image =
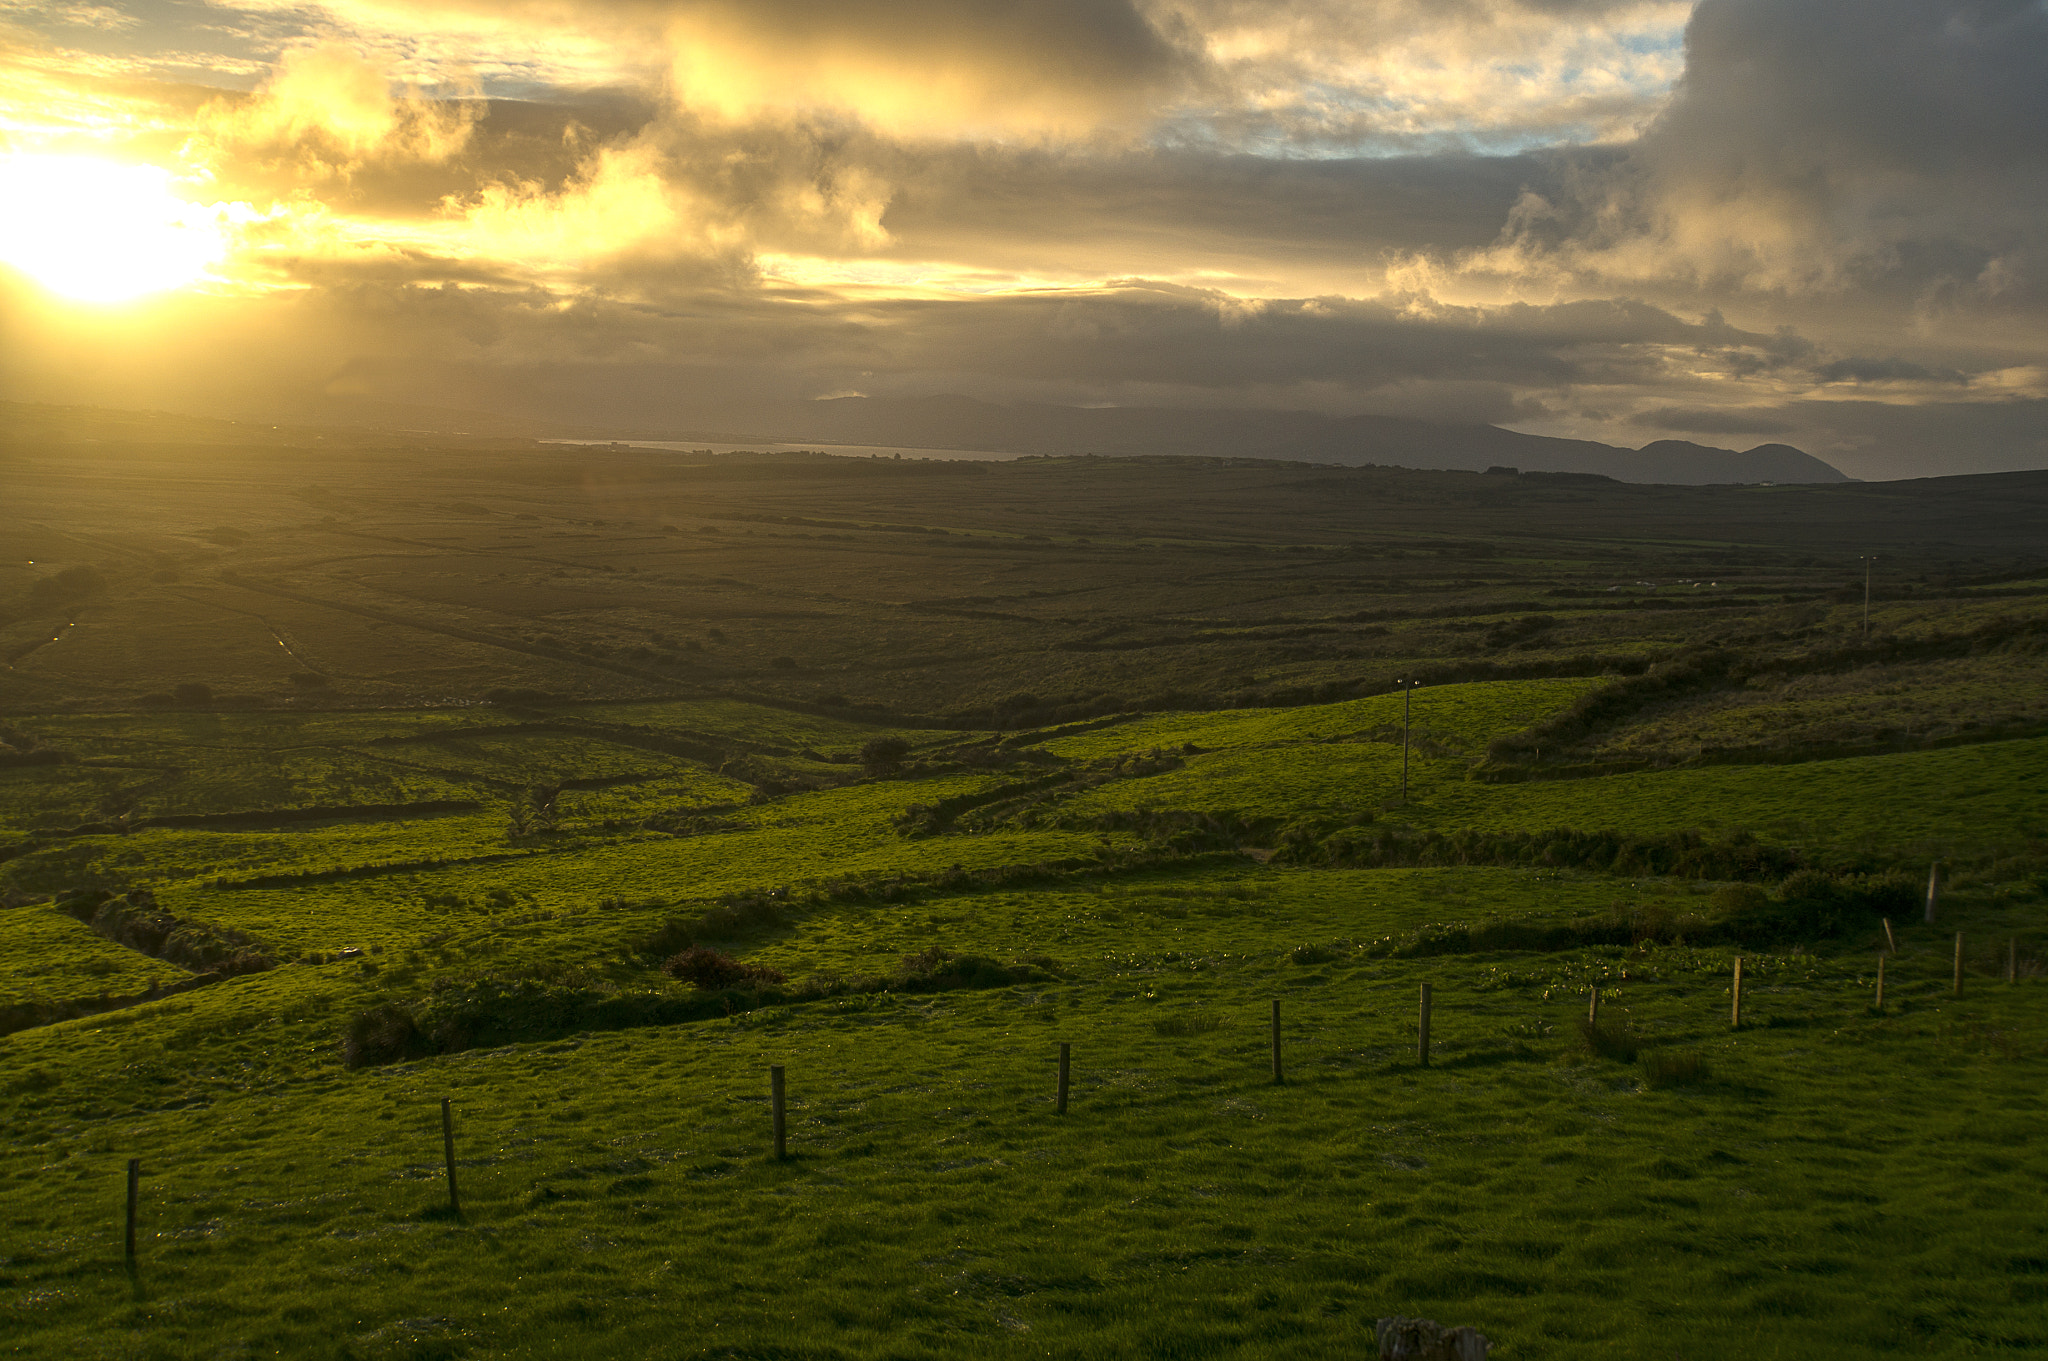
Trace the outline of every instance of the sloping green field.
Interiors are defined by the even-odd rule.
[[[826,762],[848,783],[774,794],[695,759],[563,732],[462,734],[460,721],[308,720],[306,750],[403,755],[474,807],[440,813],[37,837],[18,820],[0,923],[0,1003],[140,991],[190,974],[96,935],[35,895],[66,887],[151,888],[163,912],[255,936],[278,966],[148,1003],[0,1035],[0,1348],[33,1357],[175,1358],[189,1355],[863,1357],[1299,1357],[1370,1355],[1373,1320],[1395,1312],[1479,1325],[1505,1361],[2019,1355],[2048,1349],[2048,1162],[2037,1139],[2048,1067],[2043,831],[2048,739],[1779,766],[1716,766],[1510,784],[1466,778],[1488,742],[1570,704],[1590,680],[1453,684],[1417,692],[1409,803],[1400,805],[1399,696],[1293,708],[1150,715],[977,747],[989,769],[947,763],[970,733],[902,732],[920,759],[894,775]],[[1235,814],[1257,828],[1347,816],[1377,830],[1747,831],[1798,854],[1856,850],[1877,865],[1958,864],[1935,926],[1897,912],[1885,1012],[1871,1009],[1882,926],[1866,913],[1815,937],[1741,941],[1653,924],[1719,920],[1727,885],[1573,870],[1304,868],[1150,829],[1138,810]],[[814,992],[705,994],[704,1020],[580,1031],[548,1020],[571,997],[697,997],[659,973],[647,941],[723,901],[772,905],[695,936]],[[503,1038],[407,1061],[344,1068],[339,1041],[354,1016],[499,979],[544,999]],[[579,711],[586,720],[840,756],[891,730],[706,701]],[[319,798],[277,719],[223,715],[213,797]],[[98,773],[77,764],[0,771],[0,795],[69,829],[90,821]],[[514,833],[506,792],[574,768],[629,782],[568,792],[555,830]],[[1006,966],[990,985],[923,992],[905,960],[954,954]],[[1460,931],[1502,921],[1560,933],[1548,948],[1459,945]],[[122,1169],[143,1159],[139,1261],[121,1262]],[[789,1160],[770,1156],[767,1065],[788,1069]],[[116,749],[118,720],[72,718],[64,737],[81,754]],[[453,1101],[462,1210],[449,1211],[438,1113]],[[1069,1111],[1052,1109],[1058,1043],[1074,1056]],[[1432,987],[1431,1063],[1416,1054],[1420,986]],[[1597,984],[1607,1027],[1590,1042],[1576,1027]],[[1744,957],[1745,1024],[1730,1028],[1732,966]],[[1270,1020],[1277,999],[1285,1082],[1273,1081]],[[1964,932],[1965,991],[1952,993],[1953,932]]]

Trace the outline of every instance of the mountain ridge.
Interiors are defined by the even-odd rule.
[[[844,397],[806,401],[703,404],[702,417],[676,437],[726,440],[734,430],[777,443],[858,444],[1045,455],[1166,455],[1269,458],[1350,465],[1385,464],[1425,469],[1481,471],[1499,465],[1530,471],[1594,473],[1629,482],[1701,485],[1768,482],[1829,483],[1853,480],[1824,461],[1786,444],[1767,444],[1739,452],[1677,440],[1658,440],[1637,450],[1590,441],[1528,434],[1479,423],[1457,424],[1378,415],[1334,417],[1303,411],[994,404],[963,396],[903,398]]]

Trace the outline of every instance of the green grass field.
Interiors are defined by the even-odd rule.
[[[1396,1313],[1480,1326],[1500,1361],[1748,1361],[2048,1354],[2048,1160],[2040,1137],[2048,1072],[2048,605],[2026,479],[1956,479],[1900,499],[1881,488],[1679,488],[1197,460],[1033,459],[961,476],[696,462],[624,451],[475,447],[429,458],[356,434],[307,450],[11,444],[15,552],[0,579],[0,1354],[33,1358],[662,1356],[787,1361],[1370,1357],[1375,1319]],[[788,1072],[788,1159],[772,1156],[768,1067]],[[127,1160],[142,1161],[136,1261],[121,1245]],[[439,1121],[451,1101],[462,1209],[451,1211]],[[1868,630],[1855,554],[1885,551]],[[1058,1046],[1072,1050],[1070,1107],[1054,1110]],[[99,582],[66,596],[45,575],[77,565]],[[1430,1062],[1417,1054],[1421,987],[1432,991]],[[1920,906],[1930,863],[1941,863],[1935,922]]]
[[[1330,1356],[1369,1348],[1373,1319],[1396,1311],[1480,1325],[1503,1358],[1967,1355],[2048,1347],[2048,1229],[2030,1208],[2048,1175],[2032,1137],[2048,1055],[2040,884],[1992,877],[1952,890],[1939,927],[1900,919],[1885,1015],[1869,1007],[1881,932],[1868,920],[1822,942],[1746,951],[1746,1025],[1729,1028],[1731,946],[1651,943],[1388,959],[1378,943],[1447,923],[1703,910],[1716,885],[1564,870],[1286,868],[1228,854],[1126,870],[1141,835],[1060,829],[1119,808],[1231,810],[1275,819],[1366,808],[1396,826],[1744,828],[1788,844],[1876,844],[1981,856],[2039,835],[2047,741],[2018,741],[1880,757],[1494,785],[1463,778],[1489,740],[1570,703],[1588,681],[1451,685],[1420,692],[1411,803],[1398,807],[1398,699],[1138,718],[1035,744],[1075,772],[1171,750],[1178,768],[1090,784],[1059,804],[1059,825],[901,836],[905,809],[1008,790],[1018,773],[933,773],[723,804],[715,829],[680,836],[622,828],[573,803],[561,832],[510,840],[483,778],[531,766],[589,769],[598,756],[571,743],[322,721],[293,742],[273,719],[222,715],[217,746],[270,773],[274,752],[404,735],[408,761],[426,748],[480,811],[67,837],[11,862],[17,883],[60,868],[153,883],[167,912],[252,933],[287,963],[270,971],[4,1037],[0,1293],[12,1355],[139,1357],[272,1351],[349,1355]],[[335,1046],[356,1010],[485,972],[644,988],[653,976],[635,944],[688,904],[784,885],[796,892],[780,920],[727,946],[796,980],[887,975],[902,957],[934,949],[1041,962],[1040,981],[974,992],[858,992],[686,1024],[591,1032],[347,1071]],[[2,909],[9,1001],[132,992],[183,976],[36,903]],[[868,730],[725,706],[670,715],[646,704],[601,720],[843,749]],[[1099,865],[1095,873],[899,899],[804,897],[808,885],[1032,864]],[[614,746],[599,764],[680,806],[711,806],[722,778],[690,760]],[[14,799],[72,819],[90,813],[50,767],[0,774]],[[119,1245],[123,1165],[144,1159],[140,1261],[127,1273]],[[768,1156],[767,1065],[789,1071],[791,1159]],[[439,1157],[439,1099],[454,1102],[463,1211],[451,1217]],[[1620,1051],[1594,1052],[1575,1028],[1595,984]],[[1415,1061],[1417,989],[1433,986],[1432,1063]],[[1950,996],[1948,930],[1972,942],[1964,997]],[[1070,1110],[1051,1109],[1057,1043],[1075,1053]],[[77,746],[146,736],[82,717],[66,733]],[[1278,999],[1286,1082],[1271,1081],[1268,1022]],[[630,782],[570,796],[641,808]],[[223,756],[212,789],[262,789]],[[2017,987],[1999,977],[2007,937],[2025,964]]]

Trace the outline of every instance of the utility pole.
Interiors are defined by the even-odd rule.
[[[1868,639],[1870,623],[1871,580],[1873,567],[1878,555],[1863,555],[1860,560],[1865,564],[1866,574],[1862,632],[1864,639]]]
[[[1408,796],[1410,715],[1413,689],[1418,687],[1422,681],[1404,678],[1395,680],[1396,685],[1404,690],[1401,795],[1401,803],[1406,804]]]

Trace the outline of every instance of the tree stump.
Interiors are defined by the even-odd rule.
[[[1488,1340],[1470,1326],[1446,1328],[1430,1320],[1395,1316],[1378,1320],[1376,1326],[1379,1361],[1484,1361],[1490,1349]]]

